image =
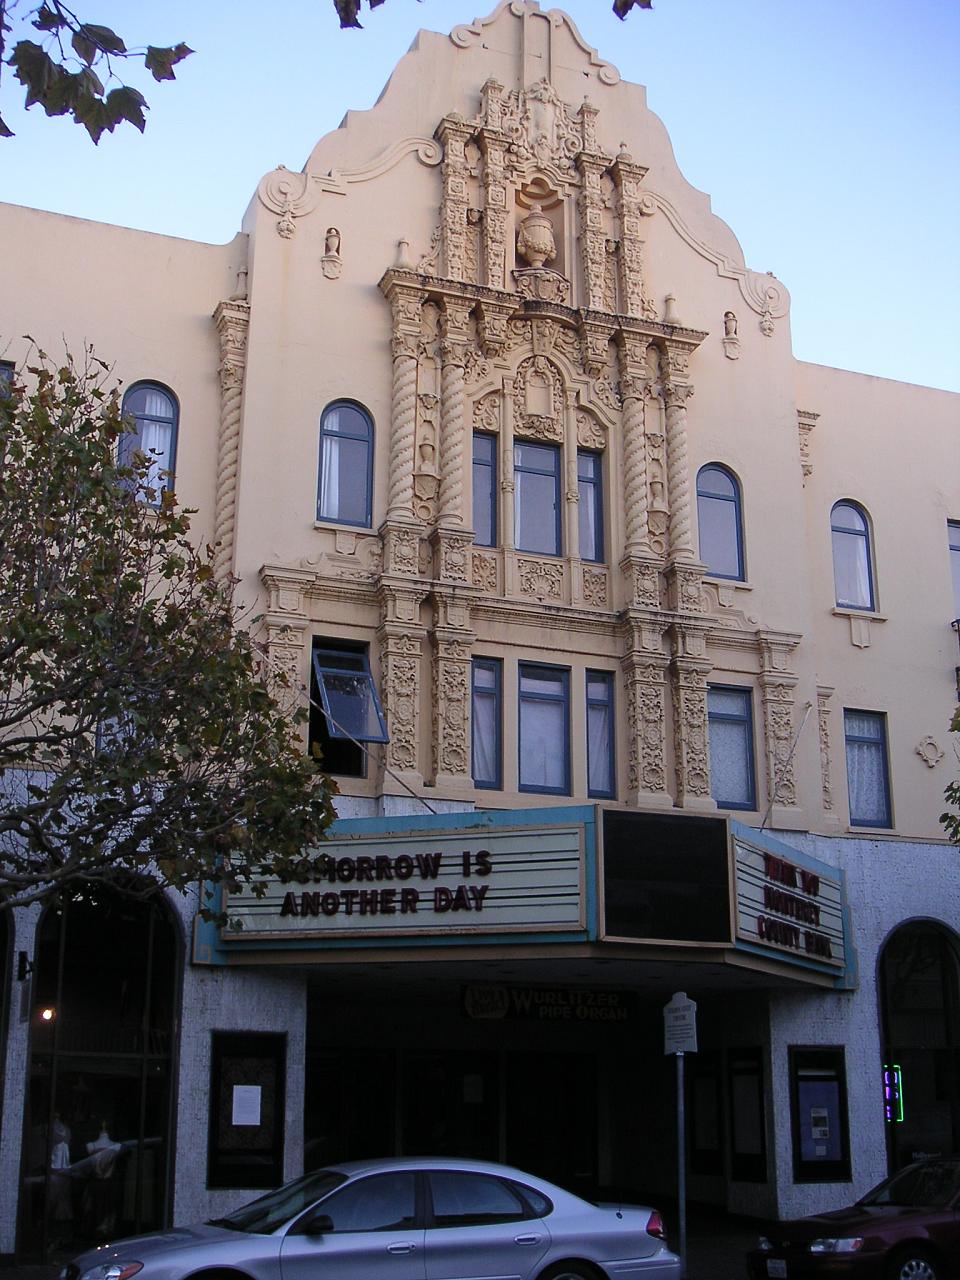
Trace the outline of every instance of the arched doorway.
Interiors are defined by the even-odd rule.
[[[960,951],[956,935],[932,922],[921,921],[903,925],[887,940],[880,957],[879,982],[883,1034],[888,1160],[891,1172],[924,1155],[945,1154],[960,1150]]]
[[[179,933],[160,894],[138,899],[97,884],[67,894],[45,911],[38,928],[32,990],[30,1060],[22,1168],[18,1251],[24,1256],[48,1257],[162,1225],[166,1219],[171,1111],[170,1107],[174,1017],[179,988]]]

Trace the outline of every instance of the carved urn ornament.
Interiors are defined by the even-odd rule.
[[[541,206],[535,202],[531,211],[522,221],[518,235],[517,246],[518,252],[531,267],[539,268],[556,257],[556,247],[551,220],[542,210]]]

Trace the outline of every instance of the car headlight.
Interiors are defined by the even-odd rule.
[[[80,1274],[79,1280],[128,1280],[142,1270],[143,1263],[136,1261],[116,1261],[111,1263],[104,1262],[93,1267]]]
[[[813,1240],[809,1247],[810,1253],[852,1253],[860,1250],[863,1244],[863,1238],[858,1237],[850,1238],[822,1238]]]

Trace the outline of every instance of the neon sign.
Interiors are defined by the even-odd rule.
[[[883,1064],[884,1110],[886,1123],[903,1123],[904,1117],[903,1083],[901,1067],[897,1064]]]

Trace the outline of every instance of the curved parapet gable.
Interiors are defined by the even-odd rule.
[[[565,27],[575,44],[587,57],[589,69],[594,71],[597,77],[604,85],[616,85],[620,79],[620,73],[616,67],[600,58],[598,51],[587,43],[570,17],[561,10],[552,9],[543,14],[536,0],[503,0],[489,17],[455,27],[450,34],[450,40],[461,49],[482,42],[486,29],[496,24],[507,11],[524,23],[523,38],[527,36],[526,25],[527,20],[535,17],[544,19],[550,26],[548,67],[552,71],[554,48],[554,32]]]

